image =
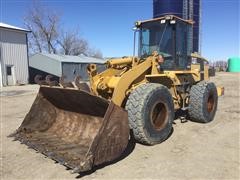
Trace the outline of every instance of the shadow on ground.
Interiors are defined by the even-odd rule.
[[[180,119],[179,120],[182,122],[180,123],[185,123],[189,121],[191,119],[189,119],[187,110],[183,110],[179,109],[181,110],[177,110],[175,113],[174,121]],[[173,122],[173,124],[177,124],[174,122]]]

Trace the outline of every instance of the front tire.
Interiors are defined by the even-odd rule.
[[[174,107],[173,103],[172,96],[166,87],[160,84],[152,83],[149,83],[141,85],[131,92],[126,104],[126,110],[128,110],[128,115],[130,127],[131,127],[133,131],[134,137],[138,142],[149,145],[153,145],[161,142],[167,139],[167,138],[171,132],[172,128],[172,124],[174,117]]]
[[[218,99],[217,90],[215,84],[211,82],[200,82],[199,84],[193,85],[190,91],[189,107],[189,111],[188,112],[191,120],[202,123],[206,123],[211,122],[214,118],[217,109]]]

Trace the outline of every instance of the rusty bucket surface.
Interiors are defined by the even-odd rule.
[[[67,89],[55,87],[46,87],[42,86],[30,110],[21,125],[13,136],[18,140],[32,148],[61,163],[77,172],[81,172],[91,170],[93,166],[108,162],[118,158],[125,149],[127,147],[129,135],[127,112],[113,103],[99,97],[94,96],[86,92],[73,89]]]

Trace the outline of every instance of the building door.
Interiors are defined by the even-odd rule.
[[[7,85],[15,85],[15,79],[14,66],[10,65],[8,65],[7,67],[6,65],[7,79]]]

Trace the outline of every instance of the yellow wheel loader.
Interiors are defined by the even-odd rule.
[[[126,57],[115,59],[109,59],[106,63],[106,70],[98,74],[96,64],[90,64],[87,69],[90,80],[90,87],[80,82],[79,76],[73,83],[65,83],[64,78],[60,78],[60,83],[52,82],[50,76],[43,80],[39,77],[35,77],[40,85],[39,92],[29,112],[21,125],[13,135],[19,141],[72,169],[76,172],[81,172],[90,170],[95,166],[115,160],[124,152],[127,147],[131,130],[135,139],[139,142],[148,145],[158,144],[167,139],[171,132],[175,113],[179,109],[187,110],[190,118],[195,121],[205,123],[212,121],[216,112],[219,95],[223,94],[223,89],[217,88],[212,82],[208,82],[208,61],[196,54],[191,54],[191,42],[188,35],[193,23],[174,16],[165,16],[159,18],[136,22],[136,30],[139,35],[139,48],[138,57]]]

